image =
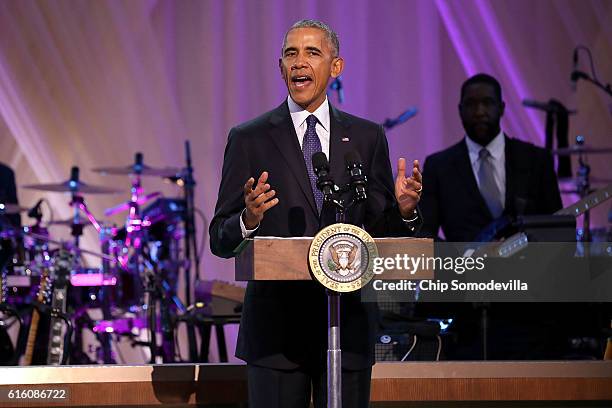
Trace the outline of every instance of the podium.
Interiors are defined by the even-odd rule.
[[[291,238],[269,237],[257,237],[253,239],[246,239],[241,252],[235,257],[235,280],[240,281],[313,280],[308,264],[308,252],[313,237],[297,237]],[[374,238],[378,251],[378,256],[386,258],[393,257],[397,254],[405,254],[416,257],[421,256],[429,257],[434,256],[433,240],[428,238],[409,238]],[[376,279],[390,280],[405,279],[433,279],[433,270],[427,269],[421,269],[412,275],[408,275],[405,270],[388,269]]]
[[[257,237],[253,239],[248,239],[240,246],[240,252],[236,257],[235,280],[240,281],[281,281],[314,280],[309,267],[309,252],[313,237],[293,237],[289,238],[269,237]],[[340,293],[328,289],[328,340],[327,363],[327,408],[338,408],[342,407],[341,396],[341,359],[340,336]],[[379,258],[391,258],[395,259],[397,255],[415,257],[433,257],[433,239],[415,238],[374,238]],[[403,279],[433,279],[433,270],[423,269],[410,273],[402,269],[387,268],[390,263],[385,264],[384,273],[378,275],[376,279],[398,280]]]

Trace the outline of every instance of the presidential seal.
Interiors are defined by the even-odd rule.
[[[339,292],[349,292],[361,289],[372,279],[374,258],[378,256],[377,247],[372,237],[364,230],[354,225],[338,223],[324,228],[314,237],[309,250],[309,264],[315,279],[328,289]]]

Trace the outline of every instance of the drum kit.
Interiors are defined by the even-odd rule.
[[[583,200],[588,196],[599,191],[600,198],[595,202],[591,202],[582,213],[584,215],[582,228],[577,231],[577,241],[588,242],[595,241],[608,242],[612,242],[612,229],[604,227],[592,229],[590,213],[595,206],[601,204],[612,196],[612,178],[598,177],[592,175],[590,166],[586,158],[591,155],[605,155],[612,154],[612,147],[598,147],[590,146],[585,143],[585,137],[578,135],[575,140],[575,144],[569,147],[552,150],[552,153],[558,157],[565,157],[572,156],[577,158],[578,166],[575,177],[558,179],[561,187],[561,192],[565,194],[577,194]],[[612,208],[608,218],[612,224]],[[598,189],[594,188],[596,185]]]
[[[193,218],[193,181],[190,159],[186,169],[149,167],[143,163],[143,154],[137,153],[133,164],[128,166],[94,168],[97,173],[130,177],[130,198],[104,211],[106,217],[124,213],[126,222],[120,227],[98,219],[89,209],[85,197],[121,193],[118,189],[88,184],[79,179],[79,168],[73,166],[69,180],[58,184],[35,184],[22,187],[33,191],[69,194],[72,218],[42,223],[41,201],[32,209],[10,204],[0,204],[0,220],[26,212],[36,221],[32,225],[20,228],[8,228],[6,224],[0,231],[1,252],[0,263],[2,267],[0,301],[4,315],[12,315],[21,328],[11,361],[16,363],[20,357],[22,364],[70,364],[115,363],[112,340],[122,336],[150,351],[150,362],[176,362],[174,334],[176,316],[183,314],[187,309],[177,295],[179,273],[186,270],[186,281],[190,265],[198,264]],[[182,186],[185,196],[180,198],[168,198],[157,192],[146,194],[141,183],[143,177],[170,179]],[[99,238],[100,252],[82,249],[80,241],[85,228],[94,228]],[[51,225],[70,227],[71,238],[68,242],[53,239],[46,228]],[[94,358],[83,352],[83,333],[89,331],[99,342]],[[82,255],[89,255],[100,259],[100,267],[92,268],[87,266]],[[93,308],[101,310],[101,318],[91,318]],[[45,318],[48,328],[41,324]],[[41,341],[41,333],[48,336]]]

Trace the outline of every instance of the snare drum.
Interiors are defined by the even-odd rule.
[[[51,252],[48,245],[49,239],[49,233],[47,229],[38,225],[29,226],[23,227],[23,232],[22,249],[21,245],[17,244],[18,263],[37,270],[50,265],[52,258],[52,250]]]

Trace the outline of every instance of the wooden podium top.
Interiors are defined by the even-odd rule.
[[[244,248],[236,258],[236,264],[235,281],[261,280],[313,280],[308,265],[308,251],[313,237],[296,237],[290,238],[268,237],[257,237],[253,239],[247,239]],[[427,256],[433,256],[433,240],[426,238],[373,238],[378,249],[379,257],[387,258],[405,254],[411,257]],[[425,279],[433,277],[433,270],[423,269],[412,275],[404,270],[386,269],[384,273],[380,275],[380,279]]]

